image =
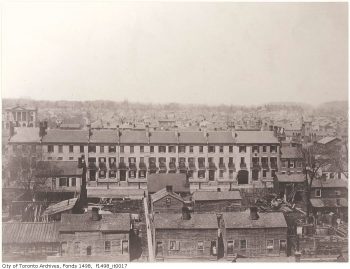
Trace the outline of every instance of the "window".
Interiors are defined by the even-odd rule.
[[[286,252],[287,248],[287,244],[286,240],[282,239],[284,240],[280,240],[279,245],[280,252]]]
[[[233,153],[233,146],[229,146],[229,153]]]
[[[166,153],[166,147],[164,146],[159,146],[158,148],[158,152],[161,153]]]
[[[82,144],[80,147],[80,153],[84,153],[84,146]]]
[[[74,157],[69,157],[69,160],[74,160]]]
[[[294,161],[289,161],[289,168],[294,168]]]
[[[224,152],[224,147],[222,146],[219,147],[219,152],[222,153]]]
[[[271,170],[271,176],[273,179],[276,175],[276,170]]]
[[[134,146],[130,146],[130,153],[134,153]]]
[[[221,170],[219,172],[219,178],[223,178],[224,172],[225,171]]]
[[[63,157],[58,157],[57,160],[63,160]]]
[[[300,168],[302,167],[302,162],[301,161],[297,161],[297,167]]]
[[[79,255],[80,253],[80,242],[75,242],[74,245],[74,254]]]
[[[234,178],[234,174],[233,170],[229,170],[229,179],[233,179]]]
[[[116,151],[116,147],[114,146],[109,146],[108,150],[110,154],[111,153],[115,153]]]
[[[258,181],[259,175],[259,171],[257,170],[253,170],[252,173],[252,180],[256,181],[257,179]]]
[[[104,146],[100,146],[100,153],[104,153]]]
[[[150,152],[153,153],[154,153],[154,146],[150,146]]]
[[[199,170],[198,173],[198,178],[201,179],[205,178],[205,170]]]
[[[199,153],[203,153],[204,151],[204,147],[203,146],[199,146]]]
[[[96,151],[96,146],[90,146],[92,145],[88,146],[88,152],[92,152],[95,153]]]
[[[234,253],[234,241],[232,240],[228,241],[227,242],[227,254],[229,255],[233,255]]]
[[[245,153],[246,151],[246,146],[239,146],[239,153]]]
[[[126,254],[130,252],[129,251],[128,240],[122,240],[122,254]]]
[[[106,178],[106,171],[104,170],[99,170],[99,178],[103,179]]]
[[[90,246],[89,245],[86,249],[86,254],[89,256],[91,256],[92,252],[92,247]]]
[[[224,159],[225,158],[221,157],[219,159],[219,164],[222,164],[220,165],[224,164]]]
[[[171,153],[176,153],[176,147],[174,146],[169,146],[168,148],[168,152]]]
[[[239,163],[244,164],[245,162],[245,157],[241,157],[241,162]]]
[[[204,250],[204,242],[202,241],[198,241],[197,244],[197,250],[203,252]]]
[[[264,153],[267,152],[267,146],[264,145],[263,148],[263,150],[262,150]]]
[[[189,148],[189,152],[192,153],[194,152],[194,150],[193,146],[190,146]]]
[[[136,176],[136,172],[132,170],[130,170],[129,173],[129,178],[135,178]]]
[[[277,146],[275,145],[271,145],[270,148],[270,152],[272,153],[276,153],[277,151]]]
[[[340,196],[341,195],[341,191],[340,190],[336,190],[335,193],[336,196]]]
[[[49,153],[53,153],[54,151],[54,146],[52,145],[48,145],[48,151]],[[15,148],[14,149],[15,151]]]
[[[209,146],[208,151],[210,153],[215,153],[215,146]]]
[[[62,256],[66,255],[67,251],[67,242],[62,242],[61,245],[61,254]]]
[[[266,241],[266,248],[271,251],[272,249],[273,251],[274,245],[274,240],[269,239],[267,240]]]
[[[257,154],[259,151],[259,146],[256,145],[252,147],[253,154],[254,153],[256,152]]]
[[[316,189],[315,192],[315,197],[321,197],[321,189]]]
[[[180,248],[180,242],[178,241],[170,240],[169,243],[169,250],[173,250],[173,251],[181,249]]]
[[[179,146],[179,153],[186,153],[186,146]]]
[[[60,187],[64,187],[67,186],[67,178],[59,178],[59,185]]]
[[[124,153],[124,146],[120,146],[120,153]]]
[[[72,187],[76,186],[76,178],[71,178],[71,185]]]
[[[242,250],[246,250],[247,246],[247,240],[243,239],[244,240],[240,240],[240,249]]]
[[[146,176],[146,171],[142,170],[140,170],[139,173],[139,178],[145,178]]]
[[[51,160],[52,160],[52,157],[49,157],[46,159]]]
[[[267,170],[263,170],[262,173],[262,177],[265,178],[266,178],[267,174]]]
[[[144,151],[144,146],[140,146],[140,153],[143,153]]]
[[[109,173],[109,178],[113,178],[112,179],[116,178],[116,171],[114,170],[110,170]]]
[[[69,145],[69,152],[72,153],[74,152],[74,146],[73,145]]]
[[[105,241],[104,244],[104,248],[105,252],[110,252],[111,250],[111,241]]]
[[[287,167],[287,161],[281,161],[282,167],[285,168]]]

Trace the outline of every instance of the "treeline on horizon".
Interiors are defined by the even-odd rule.
[[[243,106],[245,105],[224,105],[189,104],[169,103],[162,104],[160,103],[147,103],[129,102],[128,100],[120,101],[101,100],[87,101],[73,101],[63,100],[57,101],[41,100],[25,99],[21,98],[11,99],[6,99],[2,99],[3,108],[17,105],[21,105],[33,107],[37,107],[41,109],[53,108],[58,109],[77,109],[82,110],[101,109],[105,110],[112,109],[132,110],[134,109],[147,111],[148,110],[171,111],[175,112],[184,110],[191,111],[201,110],[215,112],[234,113],[238,111],[246,113],[255,113],[260,111],[271,112],[285,111],[306,114],[311,114],[317,116],[347,116],[348,110],[348,101],[334,101],[323,103],[317,106],[313,106],[305,103],[287,102],[276,102],[259,105]]]

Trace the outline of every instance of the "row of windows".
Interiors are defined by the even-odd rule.
[[[233,255],[235,252],[235,250],[246,251],[248,247],[248,243],[246,239],[243,239],[239,240],[228,240],[227,243],[227,254],[229,255]],[[275,248],[274,239],[267,239],[266,242],[266,249],[269,251],[273,251]],[[287,243],[286,240],[282,239],[280,240],[279,241],[279,251],[281,252],[285,252],[287,247]]]
[[[108,146],[107,151],[105,151],[105,146],[101,146],[89,145],[88,148],[88,152],[96,153],[98,146],[100,154],[108,151],[110,153],[116,153],[116,146]],[[158,153],[176,153],[176,146],[158,146]],[[208,153],[216,153],[214,152],[224,153],[224,146],[208,146]],[[194,146],[178,146],[178,153],[186,153],[188,148],[188,153],[194,153]],[[120,153],[124,153],[126,148],[128,147],[130,153],[134,153],[136,146],[120,146]],[[246,153],[246,146],[239,146],[239,153]],[[277,153],[277,146],[270,146],[270,153]],[[48,145],[48,152],[54,152],[54,145]],[[58,145],[58,152],[63,154],[63,145]],[[145,146],[139,146],[139,152],[141,153],[145,152]],[[74,145],[68,145],[70,153],[74,152]],[[199,146],[199,153],[204,153],[204,146]],[[150,146],[150,152],[153,153],[155,152],[155,146]],[[80,148],[80,153],[84,153],[84,146],[82,145],[78,147]],[[233,146],[229,146],[229,153],[233,153]],[[263,146],[262,152],[267,152],[267,146]],[[254,149],[253,152],[257,152]],[[260,147],[258,146],[252,146],[255,147]]]
[[[111,252],[112,243],[117,244],[119,244],[119,240],[117,241],[118,240],[109,241],[111,240],[107,240],[105,241],[104,242],[104,250],[106,253]],[[128,240],[121,240],[121,254],[127,254],[129,253],[129,249]],[[82,245],[81,242],[77,241],[75,241],[73,247],[73,253],[76,255],[80,255],[82,250],[81,245]],[[61,242],[61,255],[63,256],[67,254],[68,252],[68,243],[66,242]],[[87,246],[86,249],[86,255],[92,255],[92,250],[93,250],[92,246]]]

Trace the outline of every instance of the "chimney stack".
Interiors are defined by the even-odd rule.
[[[259,218],[258,211],[257,207],[250,207],[250,219],[253,220],[258,220]]]
[[[166,185],[166,191],[168,192],[172,192],[173,190],[173,186],[171,185]]]
[[[182,219],[185,220],[190,220],[191,218],[190,210],[186,207],[182,207]]]
[[[99,208],[97,207],[93,207],[92,210],[92,220],[94,221],[98,221],[102,218],[101,217],[99,213]]]

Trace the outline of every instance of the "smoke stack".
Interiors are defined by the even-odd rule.
[[[167,193],[168,192],[172,192],[173,190],[173,186],[171,185],[167,185],[166,188]]]
[[[183,207],[182,210],[182,219],[185,220],[190,220],[191,218],[190,210],[186,207]]]
[[[95,207],[93,207],[92,210],[92,220],[95,221],[99,221],[101,217],[99,213],[99,208]]]
[[[259,218],[258,211],[257,207],[250,207],[250,219],[253,220],[258,220]]]

